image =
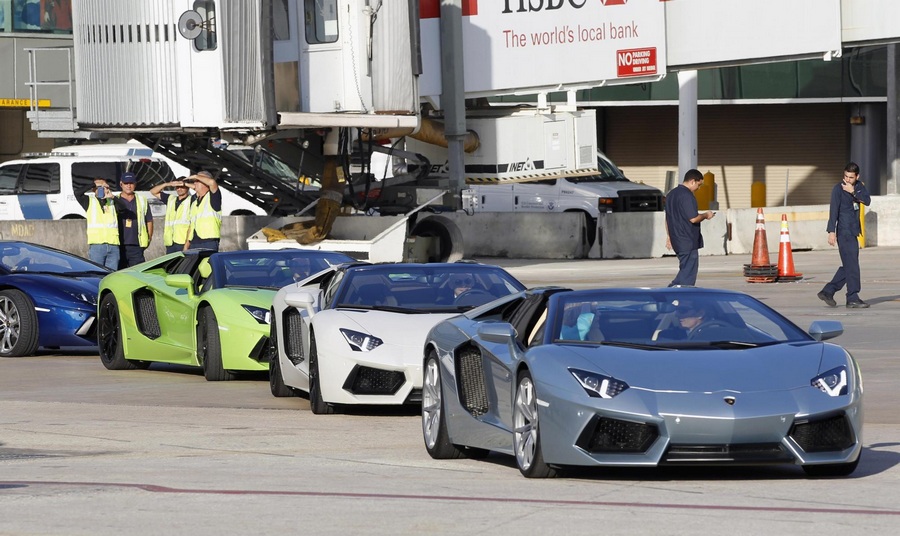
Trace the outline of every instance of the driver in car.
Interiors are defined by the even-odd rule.
[[[301,257],[291,259],[288,263],[288,266],[291,272],[293,281],[298,282],[310,276],[312,271],[309,259]]]
[[[686,305],[676,309],[676,314],[680,325],[685,331],[688,339],[695,339],[705,329],[721,324],[711,319],[708,311],[701,306]]]
[[[464,293],[472,289],[474,285],[474,278],[471,274],[459,273],[454,273],[449,276],[447,280],[442,286],[441,294],[436,303],[445,304],[453,304],[456,299]]]
[[[474,279],[471,275],[465,274],[456,274],[450,277],[450,288],[453,289],[453,295],[454,299],[458,297],[465,292],[471,290],[474,284]]]

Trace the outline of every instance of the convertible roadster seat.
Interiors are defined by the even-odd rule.
[[[203,258],[200,262],[194,275],[195,285],[196,292],[201,292],[204,288],[204,283],[206,283],[212,272],[212,269],[208,258]]]
[[[397,306],[398,302],[394,296],[389,295],[386,288],[379,284],[368,284],[358,288],[353,301],[354,304],[362,305],[383,306]]]

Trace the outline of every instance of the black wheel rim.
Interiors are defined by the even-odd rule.
[[[117,309],[114,300],[108,299],[104,301],[100,311],[100,323],[99,328],[100,350],[101,358],[110,363],[114,358],[118,350],[118,345],[119,327]]]
[[[280,365],[278,356],[277,341],[277,332],[274,317],[273,318],[270,325],[269,348],[269,362],[270,368],[269,373],[270,389],[274,392],[278,389],[280,377]]]
[[[206,359],[208,352],[208,345],[207,322],[205,313],[200,315],[201,321],[198,327],[198,345],[197,354],[200,365],[201,365],[205,371],[206,366]]]

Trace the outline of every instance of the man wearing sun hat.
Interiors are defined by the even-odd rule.
[[[115,199],[119,227],[120,245],[120,268],[126,268],[145,262],[144,252],[149,245],[153,232],[153,221],[149,203],[145,197],[135,194],[136,180],[134,173],[124,172],[119,180],[121,192]]]
[[[194,194],[191,201],[191,222],[187,238],[185,249],[193,248],[208,249],[218,252],[221,235],[222,209],[222,193],[219,189],[215,178],[207,171],[201,171],[188,178],[193,181]]]

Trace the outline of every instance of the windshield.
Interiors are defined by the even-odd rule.
[[[11,242],[0,244],[0,266],[8,272],[34,272],[71,275],[84,274],[94,274],[102,276],[110,272],[107,268],[99,266],[79,257],[63,252],[24,242]]]
[[[341,253],[291,249],[281,250],[259,250],[213,254],[210,258],[214,282],[211,288],[235,287],[277,289],[302,280],[331,266],[352,261],[353,259]]]
[[[524,289],[523,285],[500,267],[461,263],[447,264],[404,264],[357,267],[348,269],[336,300],[336,307],[347,308],[378,309],[409,313],[461,312]]]
[[[770,308],[752,297],[738,293],[681,290],[671,291],[655,291],[637,289],[629,290],[572,292],[556,297],[555,342],[571,342],[668,349],[691,347],[744,348],[787,342],[805,342],[813,340],[808,334]]]
[[[241,146],[229,146],[228,150],[249,163],[254,164],[272,177],[281,180],[292,187],[297,187],[301,190],[318,190],[321,186],[318,180],[302,174],[299,170],[265,149]]]
[[[597,159],[599,174],[579,177],[569,177],[568,180],[575,183],[605,182],[616,181],[629,181],[622,172],[610,161],[598,153]]]

